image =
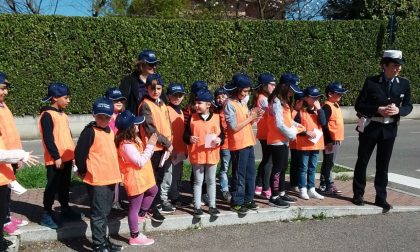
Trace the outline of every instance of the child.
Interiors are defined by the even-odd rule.
[[[270,177],[273,165],[272,160],[271,148],[267,144],[267,113],[265,113],[261,120],[258,121],[257,126],[257,131],[256,138],[260,141],[262,152],[262,159],[259,165],[256,180],[256,184],[255,195],[262,195],[265,199],[270,199],[271,195],[270,181]],[[256,101],[254,106],[261,108],[265,112],[267,111],[268,103],[268,97],[273,91],[276,86],[276,82],[275,78],[272,74],[268,73],[261,73],[258,78],[258,83],[259,87],[257,92],[255,96]]]
[[[219,180],[223,199],[228,202],[230,202],[232,197],[229,191],[229,185],[228,172],[231,161],[231,157],[230,152],[228,148],[227,126],[223,110],[225,103],[227,99],[227,91],[222,87],[217,88],[214,93],[216,107],[215,111],[219,114],[224,134],[224,141],[220,148],[221,165],[220,166],[220,175]]]
[[[152,155],[157,139],[156,133],[152,134],[145,149],[138,135],[138,125],[145,121],[144,116],[136,117],[129,111],[124,111],[116,118],[116,126],[119,130],[115,138],[115,144],[118,149],[118,158],[120,170],[123,175],[124,184],[129,200],[128,222],[130,231],[129,245],[150,245],[154,243],[153,239],[148,238],[143,234],[139,232],[138,224],[139,220],[143,220],[151,205],[158,191],[156,184],[150,159]]]
[[[185,126],[183,110],[182,112],[181,106],[180,106],[184,98],[185,92],[184,85],[177,83],[171,83],[167,89],[167,95],[169,102],[168,107],[169,117],[171,122],[171,126],[173,133],[173,150],[171,155],[172,169],[172,180],[169,195],[171,199],[173,205],[177,207],[186,206],[186,204],[181,201],[179,191],[181,187],[183,171],[183,162],[187,157],[187,147],[182,138]]]
[[[61,218],[69,220],[75,220],[80,219],[80,215],[72,210],[69,206],[69,192],[74,155],[74,145],[67,115],[63,112],[70,102],[70,92],[67,85],[55,81],[48,86],[48,95],[41,102],[50,102],[50,105],[42,107],[38,125],[40,132],[44,149],[44,158],[47,171],[47,184],[45,188],[43,201],[44,207],[44,211],[39,224],[54,229],[59,228],[53,217],[53,213],[52,206],[57,193],[61,208]]]
[[[229,150],[231,151],[232,159],[232,179],[231,188],[232,194],[231,209],[240,214],[246,214],[249,209],[256,210],[259,206],[254,202],[255,182],[256,173],[255,168],[255,158],[253,146],[256,144],[252,128],[252,124],[262,118],[264,111],[259,108],[253,108],[249,113],[247,105],[244,101],[249,100],[249,94],[252,84],[252,80],[245,74],[239,73],[234,75],[230,84],[225,85],[225,89],[231,93],[231,97],[227,101],[224,108],[224,112],[228,129]]]
[[[325,127],[323,127],[325,149],[323,152],[323,162],[321,168],[320,191],[332,195],[339,195],[343,193],[336,188],[332,179],[331,172],[339,147],[344,139],[344,121],[339,103],[343,94],[347,92],[339,82],[333,82],[326,87],[326,92],[327,98],[322,108],[325,114],[327,123]]]
[[[93,251],[119,251],[123,248],[118,245],[111,243],[107,235],[107,217],[111,211],[114,195],[115,184],[121,182],[121,175],[119,169],[117,150],[114,143],[114,134],[108,125],[113,113],[113,103],[110,99],[104,98],[98,98],[93,105],[93,114],[95,121],[88,124],[81,133],[75,149],[76,154],[75,159],[79,175],[86,184],[91,206],[91,211],[90,222],[92,233],[92,247]]]
[[[212,216],[218,216],[220,213],[216,207],[216,176],[217,164],[220,159],[220,149],[224,136],[219,115],[209,112],[212,105],[213,97],[209,90],[201,90],[196,95],[195,108],[195,112],[191,117],[185,128],[185,131],[183,136],[185,143],[189,145],[189,158],[193,168],[194,176],[194,217],[199,218],[203,217],[203,212],[201,208],[201,203],[202,185],[204,178],[204,172],[206,175],[207,190],[209,198],[209,214]]]
[[[290,196],[285,193],[285,175],[288,165],[288,152],[289,154],[288,144],[289,140],[295,139],[298,131],[303,131],[302,126],[294,122],[293,120],[290,106],[293,93],[299,93],[303,92],[299,89],[298,84],[299,78],[294,74],[290,73],[286,73],[281,76],[280,81],[268,99],[268,103],[267,124],[268,128],[267,139],[267,143],[271,149],[273,164],[273,168],[270,179],[271,188],[273,193],[269,200],[269,205],[282,208],[288,208],[291,203],[295,203],[296,199]]]
[[[326,121],[324,112],[321,108],[320,103],[318,100],[321,95],[319,89],[315,86],[309,86],[304,91],[304,106],[298,113],[295,118],[295,121],[302,124],[307,130],[299,134],[296,140],[296,147],[299,160],[299,180],[300,198],[307,200],[310,198],[323,199],[325,198],[315,191],[315,174],[319,156],[319,150],[324,150],[324,143],[322,133],[322,127],[326,126]]]
[[[145,122],[141,126],[141,134],[143,138],[149,137],[155,132],[158,136],[158,140],[153,154],[151,160],[157,184],[159,188],[159,192],[153,203],[153,215],[161,215],[157,209],[157,204],[161,202],[161,213],[171,213],[175,211],[173,206],[168,199],[168,194],[172,181],[172,165],[169,156],[173,149],[172,140],[172,132],[168,109],[164,102],[160,98],[164,84],[160,74],[152,74],[147,77],[146,86],[148,94],[143,100],[139,108],[139,115],[145,116]]]
[[[296,139],[289,141],[289,147],[291,156],[290,161],[290,190],[294,192],[299,193],[298,181],[299,179],[299,160],[297,156],[296,143]],[[298,112],[302,108],[304,95],[303,92],[301,93],[295,93],[294,96],[294,107],[292,113],[292,119],[294,120]]]

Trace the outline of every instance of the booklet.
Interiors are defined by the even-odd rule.
[[[163,154],[159,163],[159,168],[162,168],[165,162],[170,156],[170,152],[166,151],[165,152],[164,154]]]
[[[318,129],[314,129],[313,131],[316,135],[315,138],[309,138],[309,140],[315,144],[320,140],[323,134],[323,132],[322,131]]]
[[[214,148],[213,142],[217,137],[217,135],[215,134],[207,134],[205,137],[205,148]]]
[[[15,180],[11,182],[8,186],[13,192],[19,195],[20,195],[26,192],[27,190],[27,189],[23,187],[20,183]]]

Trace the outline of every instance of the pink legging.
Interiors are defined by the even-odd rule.
[[[139,231],[138,228],[138,215],[140,210],[144,211],[148,211],[158,191],[158,188],[155,184],[154,186],[147,190],[143,193],[135,196],[129,196],[129,201],[128,222],[131,234],[132,233],[136,233]]]

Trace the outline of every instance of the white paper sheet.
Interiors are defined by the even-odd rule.
[[[217,135],[215,134],[207,134],[205,137],[205,148],[212,148],[214,147],[212,143],[214,139],[215,140],[217,137]]]
[[[316,135],[315,138],[309,138],[309,140],[315,144],[319,141],[323,134],[323,132],[322,131],[318,129],[314,129],[313,131]]]

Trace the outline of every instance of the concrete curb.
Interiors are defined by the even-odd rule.
[[[200,219],[194,219],[191,215],[187,214],[170,216],[162,223],[151,223],[149,219],[143,224],[143,229],[147,231],[167,231],[191,229],[199,229],[207,227],[257,223],[275,221],[296,221],[306,219],[320,219],[336,217],[381,214],[383,210],[378,207],[369,205],[360,207],[356,206],[297,206],[286,209],[270,208],[264,208],[254,211],[249,212],[246,216],[238,216],[236,213],[228,211],[222,211],[222,215],[217,218],[210,217],[207,213]],[[36,224],[32,224],[21,228],[23,232],[20,236],[20,243],[47,241],[54,240],[61,240],[84,236],[91,237],[91,232],[89,223],[81,221],[76,223],[69,223],[67,226],[56,231]],[[110,234],[129,234],[127,218],[119,220],[115,220],[110,223]],[[390,213],[413,212],[420,212],[420,206],[394,206]]]

